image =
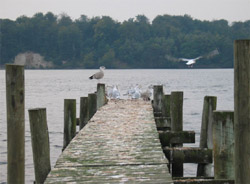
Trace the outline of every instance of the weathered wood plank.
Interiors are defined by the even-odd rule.
[[[181,148],[176,147],[174,148],[164,147],[163,150],[170,163],[212,163],[213,160],[212,155],[212,151],[213,150],[204,148],[205,149],[198,148],[194,148],[190,147],[190,148],[185,147]]]
[[[218,180],[210,179],[191,179],[189,180],[174,180],[174,184],[234,184],[234,180],[224,180],[220,179],[222,180],[216,179]]]
[[[160,140],[163,147],[168,146],[170,146],[170,144],[190,143],[195,143],[195,132],[193,131],[175,131],[177,132],[171,131],[158,131]]]
[[[49,175],[45,183],[66,182],[101,183],[120,183],[124,182],[133,183],[172,183],[171,177],[168,171],[168,162],[162,151],[153,115],[153,110],[150,102],[146,102],[141,100],[123,100],[115,101],[111,100],[108,104],[99,109],[89,122],[77,135],[71,142],[59,158],[55,167]]]

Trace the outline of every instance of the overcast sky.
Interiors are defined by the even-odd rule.
[[[101,16],[106,15],[112,17],[113,19],[121,22],[130,18],[134,18],[137,15],[146,15],[151,21],[158,15],[162,15],[166,14],[173,15],[182,15],[186,14],[189,15],[195,19],[206,20],[212,20],[225,19],[230,22],[250,20],[250,0],[0,0],[0,18],[6,18],[14,20],[21,15],[25,15],[31,17],[38,12],[47,13],[49,11],[57,15],[65,13],[73,19],[78,19],[82,15],[86,15],[90,18],[97,16]]]

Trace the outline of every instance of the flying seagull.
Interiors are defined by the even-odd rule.
[[[89,79],[97,79],[98,80],[104,77],[104,72],[105,68],[106,67],[102,66],[100,67],[100,71],[96,73],[89,77]]]
[[[179,60],[188,62],[185,64],[188,65],[188,66],[193,67],[193,63],[194,65],[198,59],[203,58],[203,56],[199,56],[199,57],[192,59],[180,58]]]
[[[187,62],[186,65],[190,66],[188,67],[193,67],[193,66],[196,62],[198,60],[202,58],[207,59],[209,59],[219,54],[219,51],[216,47],[216,49],[206,54],[193,59],[180,58],[176,58],[170,55],[166,54],[165,57],[168,60],[174,62],[186,61]]]

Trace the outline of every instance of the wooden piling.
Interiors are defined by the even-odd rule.
[[[183,92],[181,91],[173,91],[175,92],[171,92],[170,103],[170,108],[171,126],[171,131],[183,131]],[[172,164],[172,176],[177,177],[182,177],[183,175],[183,163],[179,162],[180,163],[176,163]],[[183,144],[172,144],[173,147],[182,147]]]
[[[88,94],[88,101],[89,115],[89,119],[91,119],[96,112],[97,110],[97,95],[94,93],[90,93],[92,94]]]
[[[200,148],[206,148],[213,149],[212,127],[213,117],[213,112],[216,108],[217,101],[217,97],[213,96],[205,96],[204,99],[202,116],[202,120],[200,136]],[[212,164],[198,164],[197,169],[197,176],[203,176],[208,177],[212,176]]]
[[[65,99],[64,102],[64,133],[63,150],[64,150],[72,139],[73,139],[76,133],[76,100],[74,99]]]
[[[98,83],[97,86],[97,109],[98,109],[104,105],[105,105],[106,101],[105,88],[105,84]]]
[[[250,155],[249,157],[250,149],[250,118],[249,114],[250,110],[250,82],[249,84],[250,78],[250,40],[236,40],[234,43],[234,114],[234,122],[235,144],[235,184],[245,184],[249,183],[250,179]]]
[[[234,179],[234,121],[234,112],[232,111],[214,111],[213,114],[213,139],[214,171],[214,178],[217,179]]]
[[[170,117],[170,99],[171,95],[167,94],[169,95],[164,95],[163,98],[163,106],[162,113],[164,117]]]
[[[25,113],[24,111],[25,107],[24,72],[24,66],[7,64],[6,67],[6,94],[7,116],[7,149],[8,153],[7,158],[7,183],[11,184],[15,184],[17,183],[21,184],[25,183]]]
[[[155,116],[158,117],[162,116],[162,112],[163,98],[163,86],[161,85],[155,85],[153,88],[153,108]]]
[[[81,97],[80,100],[80,113],[79,128],[80,130],[86,125],[89,119],[88,101],[88,97]]]
[[[171,126],[171,130],[174,131],[182,131],[183,129],[183,92],[181,91],[173,91],[175,92],[171,92],[170,104],[170,108]]]
[[[30,125],[31,137],[32,144],[33,158],[34,163],[35,179],[35,183],[39,184],[44,182],[47,176],[51,169],[50,158],[50,153],[49,136],[47,123],[46,110],[45,108],[41,108],[37,109],[30,109],[29,112]]]

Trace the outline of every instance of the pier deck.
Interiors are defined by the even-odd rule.
[[[165,183],[169,184],[173,182],[167,168],[168,161],[164,155],[160,144],[159,137],[154,120],[152,106],[149,102],[138,100],[124,100],[114,101],[110,100],[108,104],[99,109],[94,116],[89,122],[76,136],[62,153],[57,161],[55,166],[49,174],[45,183],[65,183],[65,182],[80,183]]]

